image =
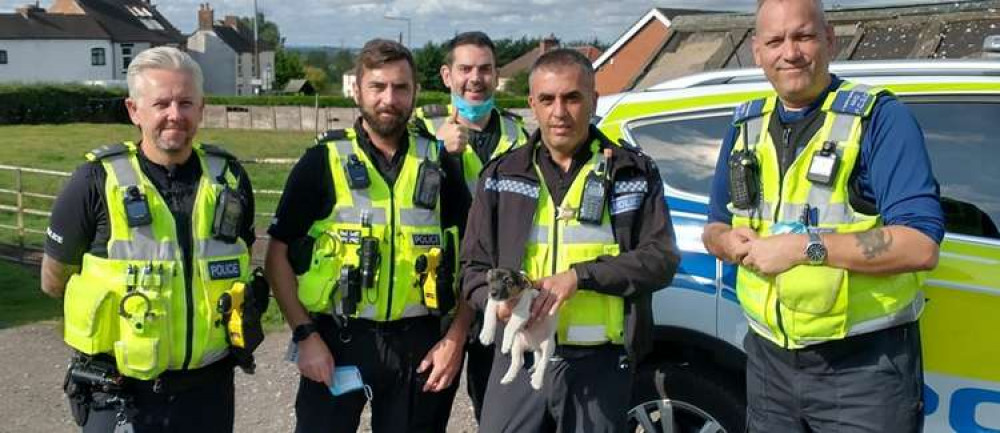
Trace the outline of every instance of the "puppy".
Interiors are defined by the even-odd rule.
[[[547,362],[554,353],[556,345],[554,338],[558,321],[558,315],[544,317],[530,329],[522,329],[530,316],[532,301],[540,294],[524,274],[507,269],[490,269],[487,274],[490,298],[487,303],[480,340],[486,346],[493,342],[496,326],[496,311],[498,304],[519,296],[520,297],[505,328],[501,349],[501,353],[511,353],[512,359],[511,366],[501,380],[501,384],[508,384],[513,381],[524,362],[523,352],[529,350],[533,351],[535,360],[530,383],[535,390],[542,388]]]

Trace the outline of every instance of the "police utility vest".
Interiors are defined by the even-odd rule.
[[[490,157],[490,161],[481,161],[472,146],[467,146],[461,156],[464,180],[469,191],[474,193],[479,176],[485,164],[494,159],[515,148],[527,143],[527,138],[523,130],[523,122],[516,116],[494,109],[491,114],[498,116],[501,132],[499,142]],[[455,109],[452,105],[428,105],[417,109],[414,117],[416,122],[423,122],[430,134],[436,134],[437,131],[452,114]]]
[[[223,318],[216,308],[220,297],[236,283],[248,281],[250,252],[241,238],[230,244],[213,238],[212,227],[218,194],[227,185],[236,189],[236,181],[227,168],[231,155],[214,146],[195,144],[193,156],[199,160],[202,171],[192,212],[192,277],[190,286],[186,285],[183,257],[173,216],[161,195],[140,169],[136,145],[127,142],[94,150],[87,155],[88,160],[101,162],[107,173],[104,189],[110,226],[107,258],[84,254],[81,271],[70,278],[66,288],[64,338],[70,346],[86,354],[113,354],[120,374],[142,380],[153,379],[164,371],[201,367],[226,357],[228,348]],[[127,206],[137,206],[126,199],[136,191],[146,199],[149,217],[147,224],[130,227]]]
[[[733,152],[751,150],[760,164],[761,190],[757,206],[751,209],[739,209],[729,202],[729,208],[733,213],[732,227],[750,227],[762,237],[770,236],[774,224],[800,221],[806,214],[814,231],[822,233],[847,233],[860,232],[882,226],[881,217],[857,212],[849,202],[849,180],[860,154],[864,120],[870,116],[878,97],[890,96],[885,90],[845,82],[835,91],[830,92],[821,107],[824,116],[823,123],[781,178],[777,150],[767,128],[778,102],[775,96],[748,102],[737,108],[734,115],[734,123],[739,129]],[[740,267],[737,278],[737,294],[751,328],[760,335],[783,347],[792,349],[892,327],[918,319],[924,305],[920,291],[923,274],[913,272],[882,276],[862,274],[828,266],[798,265],[775,277],[765,277]],[[828,185],[810,181],[808,177],[812,157],[825,148],[832,149],[831,141],[839,158],[833,181]]]
[[[423,288],[434,281],[427,274],[433,271],[434,263],[424,265],[432,268],[420,273],[418,263],[442,248],[445,236],[449,236],[457,243],[457,228],[442,230],[440,220],[440,199],[432,210],[418,206],[413,201],[420,164],[433,157],[436,143],[422,136],[409,134],[410,143],[398,176],[393,186],[387,184],[358,143],[354,129],[328,132],[317,144],[327,146],[336,203],[329,215],[311,226],[308,235],[315,240],[309,269],[299,277],[298,298],[308,311],[331,314],[382,322],[429,315],[431,311],[425,303]],[[374,286],[361,288],[359,299],[350,305],[354,311],[345,311],[343,299],[349,290],[341,282],[342,272],[349,267],[362,268],[361,245],[366,237],[377,241],[379,256],[374,271]],[[369,181],[363,188],[350,188],[348,163],[362,163]]]
[[[599,140],[594,140],[589,144],[593,156],[580,170],[563,199],[563,203],[554,203],[536,163],[532,164],[540,181],[537,186],[514,178],[487,178],[484,182],[485,191],[520,194],[535,200],[536,205],[521,267],[533,281],[568,270],[576,263],[591,261],[602,255],[618,256],[620,248],[614,235],[611,219],[612,214],[636,209],[641,202],[645,187],[645,181],[615,182],[612,187],[619,191],[631,188],[636,193],[626,195],[609,206],[605,203],[599,224],[582,223],[576,218],[581,205],[585,184],[589,175],[597,170],[599,161],[603,158]],[[624,344],[624,299],[580,287],[558,312],[557,340],[560,345],[590,346],[609,343]],[[609,179],[609,168],[605,167],[606,172],[597,175]],[[610,189],[605,196],[611,197]]]

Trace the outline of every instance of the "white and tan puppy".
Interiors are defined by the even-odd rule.
[[[485,346],[493,343],[497,323],[496,311],[498,304],[518,297],[518,301],[505,328],[501,348],[502,353],[511,353],[512,359],[511,366],[501,380],[501,384],[508,384],[513,381],[524,362],[523,352],[530,350],[534,353],[535,361],[531,377],[531,386],[536,390],[542,387],[547,363],[555,350],[555,334],[559,315],[546,316],[528,330],[523,328],[530,317],[531,303],[539,294],[525,274],[507,269],[491,269],[486,273],[490,296],[486,306],[483,329],[480,334],[480,340]]]

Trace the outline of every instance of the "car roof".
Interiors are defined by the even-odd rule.
[[[945,76],[955,77],[962,76],[993,76],[1000,77],[1000,59],[991,60],[983,59],[948,60],[907,59],[888,61],[865,61],[835,62],[830,64],[830,71],[844,78],[868,77]],[[645,90],[651,91],[689,88],[698,86],[732,84],[766,82],[763,72],[761,68],[743,68],[712,71],[694,74],[662,82]]]

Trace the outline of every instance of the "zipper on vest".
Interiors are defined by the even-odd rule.
[[[552,258],[551,275],[555,275],[557,271],[557,265],[559,238],[558,234],[559,226],[559,208],[557,207],[554,212],[553,217],[553,238],[551,243],[552,247]]]
[[[188,369],[192,356],[194,316],[193,293],[193,286],[195,278],[195,271],[199,268],[194,265],[195,260],[193,251],[195,248],[193,236],[193,227],[192,230],[192,252],[191,265],[192,269],[190,282],[185,277],[185,292],[186,318],[185,353],[182,367],[183,371]],[[182,272],[183,270],[183,259],[182,261]]]
[[[781,170],[782,160],[782,155],[778,155],[779,175],[779,187],[777,204],[773,210],[772,223],[777,223],[781,210],[783,198],[783,187],[785,176],[787,173],[787,169]],[[775,305],[776,317],[778,328],[781,334],[782,342],[782,347],[788,349],[788,337],[783,325],[782,315],[780,309],[781,308],[780,301],[776,299]],[[790,146],[789,142],[791,129],[784,126],[782,137],[783,142],[782,145],[785,149]]]
[[[389,244],[389,253],[388,257],[389,263],[388,288],[386,315],[386,321],[391,320],[392,297],[394,290],[394,286],[395,250],[395,217],[394,194],[394,184],[389,190],[389,225],[390,229]],[[377,290],[378,284],[375,285]]]

